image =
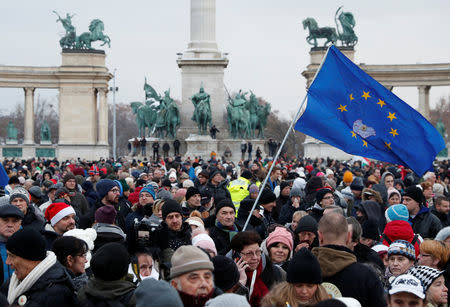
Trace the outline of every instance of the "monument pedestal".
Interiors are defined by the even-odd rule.
[[[220,158],[220,154],[218,151],[218,143],[217,139],[213,139],[208,135],[204,135],[190,134],[188,138],[185,139],[186,144],[187,148],[185,155],[185,157],[190,157],[191,159],[195,157],[201,157],[205,159],[209,160],[211,152],[215,152]]]
[[[309,136],[307,136],[303,144],[304,150],[304,157],[309,158],[320,158],[331,157],[338,160],[346,160],[350,159],[354,156],[347,153],[337,148]]]
[[[89,160],[98,160],[101,158],[109,158],[109,145],[92,145],[78,144],[74,145],[66,144],[58,144],[57,151],[57,157],[62,160],[82,158]]]

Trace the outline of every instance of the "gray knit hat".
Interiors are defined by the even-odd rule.
[[[25,200],[28,206],[30,202],[29,194],[27,190],[25,188],[21,187],[16,187],[12,192],[10,195],[9,201],[10,203],[16,198],[21,198]]]
[[[171,279],[189,272],[206,269],[213,271],[214,267],[207,254],[203,251],[197,247],[190,245],[185,245],[178,248],[173,255],[171,261],[172,266],[170,270],[170,277]]]
[[[245,297],[245,296],[232,293],[224,293],[206,302],[205,307],[227,307],[231,306],[236,307],[250,307],[249,303],[248,302]]]

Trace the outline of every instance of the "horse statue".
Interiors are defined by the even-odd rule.
[[[145,137],[146,127],[148,128],[148,132],[147,136],[150,136],[155,124],[156,118],[156,113],[154,109],[151,105],[145,104],[140,103],[142,102],[130,102],[133,114],[135,114],[139,132],[139,137]]]
[[[271,109],[271,105],[268,103],[267,103],[263,106],[258,106],[258,123],[256,128],[259,130],[258,133],[258,138],[264,139],[264,130],[267,124],[267,119],[270,113]]]
[[[166,110],[166,129],[167,133],[166,135],[170,138],[175,140],[176,136],[177,129],[180,124],[179,110],[175,102],[172,101],[167,107]]]
[[[308,28],[309,34],[307,38],[307,42],[315,47],[318,47],[317,39],[325,38],[326,40],[323,46],[326,47],[329,43],[333,44],[337,41],[338,37],[336,33],[336,29],[332,27],[325,27],[319,28],[317,23],[314,18],[309,17],[302,21],[304,30]]]
[[[65,36],[62,37],[59,42],[61,47],[64,48],[73,48],[75,44],[76,40],[76,32],[75,28],[72,24],[72,18],[76,15],[70,15],[66,12],[66,18],[61,18],[61,17],[56,11],[52,11],[59,17],[56,21],[57,22],[61,22],[66,32]]]
[[[250,135],[249,124],[250,118],[250,114],[247,108],[248,102],[245,98],[245,94],[240,91],[235,96],[234,100],[229,97],[229,103],[227,106],[227,119],[229,127],[229,132],[231,137],[235,139],[235,138],[239,137],[243,138]]]
[[[110,48],[110,39],[108,35],[103,34],[104,29],[104,25],[102,21],[98,19],[91,20],[89,27],[89,32],[83,32],[80,36],[76,38],[76,49],[95,49],[91,47],[91,43],[95,41],[101,41],[104,43],[100,46],[104,46],[106,43]]]
[[[256,126],[257,128],[258,118],[258,113],[257,115],[258,107],[259,105],[258,100],[252,91],[250,91],[251,93],[250,98],[247,105],[248,106],[249,116],[249,127],[250,137],[254,139],[255,132]]]
[[[341,11],[338,17],[338,14],[342,7],[341,5],[336,12],[335,17],[336,28],[338,32],[338,39],[341,40],[343,46],[355,46],[358,41],[358,39],[353,29],[356,24],[353,14],[349,12],[345,12]],[[339,29],[338,21],[339,21],[342,29],[342,33]]]
[[[211,128],[212,124],[211,113],[208,105],[206,100],[202,100],[197,103],[194,113],[195,111],[196,117],[196,121],[198,126],[198,130],[200,135],[207,135],[207,131],[208,123]]]

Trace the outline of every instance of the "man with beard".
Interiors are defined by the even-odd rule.
[[[167,249],[177,250],[180,246],[185,245],[191,245],[191,229],[189,225],[182,220],[182,209],[179,203],[171,199],[167,199],[162,207],[162,218],[163,220],[161,224],[157,229],[156,240],[154,243],[156,247],[158,247],[163,251]]]
[[[214,267],[207,254],[198,248],[193,246],[182,246],[174,253],[171,260],[172,266],[170,270],[170,283],[178,292],[185,307],[198,306],[202,307],[211,298],[215,296],[215,291],[213,273]]]
[[[75,228],[75,218],[76,214],[73,207],[65,203],[60,202],[58,203],[54,203],[49,206],[46,211],[45,216],[48,222],[44,228],[43,235],[46,241],[46,249],[51,250],[54,240],[68,231]]]
[[[84,229],[90,227],[94,223],[96,210],[105,205],[110,205],[114,207],[118,211],[116,207],[118,203],[120,194],[120,188],[116,182],[110,179],[103,179],[98,182],[96,186],[99,197],[98,201],[95,204],[94,208],[92,208],[90,212],[84,216],[80,217],[80,228]]]

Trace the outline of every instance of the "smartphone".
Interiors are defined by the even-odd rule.
[[[239,261],[239,260],[241,257],[240,253],[235,251],[234,251],[232,255],[232,259],[236,262]]]

